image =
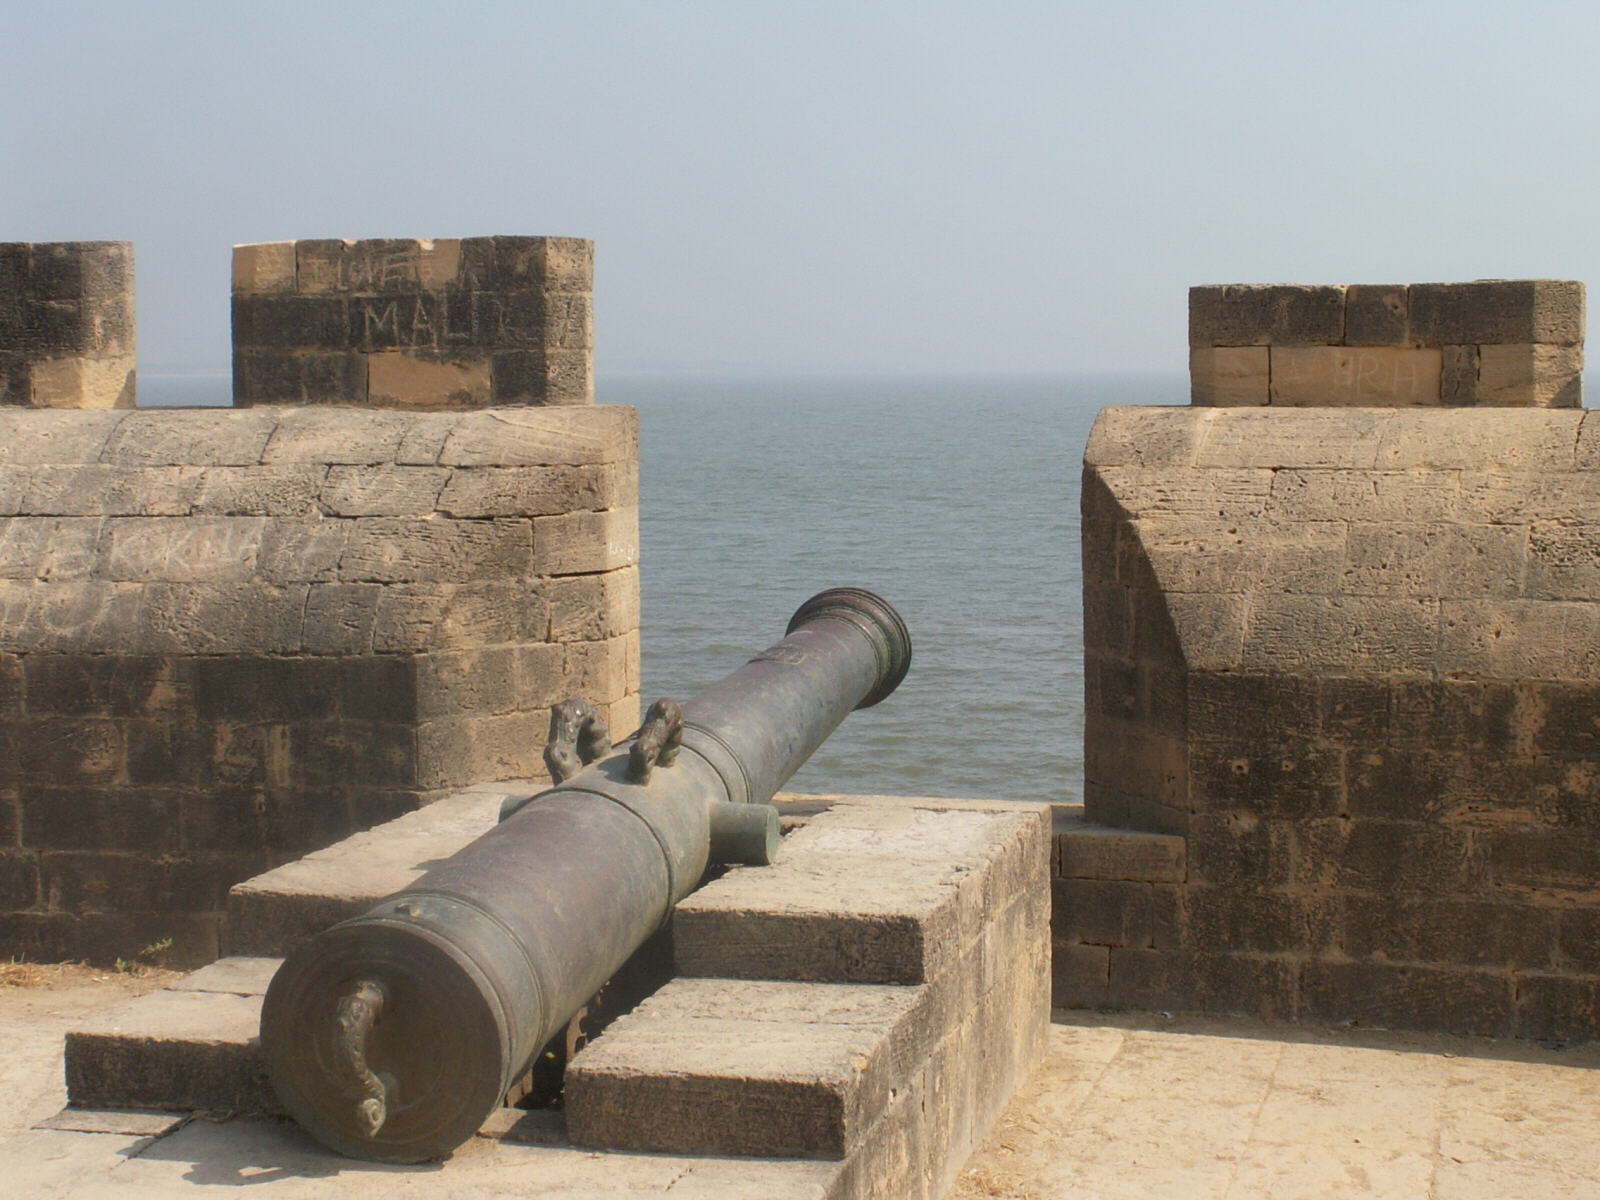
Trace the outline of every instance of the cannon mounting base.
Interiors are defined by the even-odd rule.
[[[1009,1096],[1040,1056],[1048,1015],[1049,813],[1040,807],[997,803],[869,797],[784,797],[789,834],[773,867],[732,869],[683,901],[671,925],[678,975],[577,1054],[567,1069],[565,1111],[501,1109],[475,1138],[444,1162],[371,1175],[386,1195],[423,1195],[447,1182],[453,1196],[496,1195],[508,1186],[556,1197],[626,1184],[642,1195],[842,1200],[876,1194],[932,1199],[941,1196]],[[377,1168],[332,1156],[273,1114],[253,1029],[261,994],[282,948],[407,882],[420,868],[488,827],[511,784],[465,792],[239,886],[230,901],[232,944],[242,951],[69,1035],[66,1052],[71,1104],[54,1126],[21,1139],[77,1139],[64,1159],[29,1150],[39,1183],[69,1184],[76,1169],[115,1196],[170,1195],[225,1175],[297,1196],[347,1196],[357,1175]],[[108,1108],[231,1114],[224,1122],[176,1120]]]

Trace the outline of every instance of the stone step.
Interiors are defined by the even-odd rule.
[[[1182,836],[1126,829],[1087,822],[1082,805],[1058,804],[1052,806],[1052,878],[1157,883],[1182,883],[1186,878],[1186,839]]]
[[[526,795],[543,789],[543,784],[512,782],[480,785],[446,797],[406,815],[235,885],[229,892],[224,942],[229,955],[282,956],[336,922],[360,914],[380,899],[412,883],[425,872],[495,826],[502,800],[510,794]]]
[[[837,802],[785,837],[772,866],[735,868],[686,897],[675,909],[672,926],[676,970],[683,976],[909,985],[932,981],[953,970],[988,915],[1003,912],[1032,868],[1032,844],[1016,819],[1017,805],[962,800],[960,809],[896,797],[830,797]]]
[[[567,1134],[574,1145],[613,1150],[772,1157],[846,1158],[857,1149],[925,1060],[945,1029],[927,988],[891,986],[681,978],[666,985],[583,1050],[569,1064],[565,1079]]]
[[[893,1195],[920,1200],[940,1195],[1039,1048],[1048,1014],[1048,824],[1038,809],[1000,803],[830,797],[804,801],[772,867],[731,869],[684,901],[672,925],[680,978],[664,985],[575,1056],[567,1073],[566,1130],[574,1143],[620,1151],[827,1159],[841,1162],[830,1196]],[[274,1112],[256,1039],[261,999],[278,959],[230,958],[68,1035],[67,1067],[72,1105],[241,1112]],[[286,945],[315,932],[340,904],[354,912],[401,886],[493,822],[503,790],[452,797],[386,827],[390,837],[359,836],[242,887],[236,901],[249,927]],[[541,1140],[557,1136],[546,1119],[534,1119]]]
[[[268,1084],[257,1038],[262,997],[280,959],[243,957],[218,960],[163,990],[147,994],[93,1019],[65,1035],[65,1071],[70,1105],[81,1108],[135,1108],[222,1113],[281,1112]]]
[[[535,794],[547,785],[539,781],[504,781],[477,785],[245,881],[230,889],[224,943],[229,955],[282,956],[327,927],[362,912],[383,897],[398,891],[493,827],[506,796]],[[779,795],[775,797],[786,833],[827,808],[833,797]]]

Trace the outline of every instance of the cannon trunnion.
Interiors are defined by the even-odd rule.
[[[497,827],[367,913],[332,927],[288,958],[269,986],[262,1010],[261,1041],[272,1085],[287,1109],[315,1138],[345,1155],[410,1163],[442,1157],[473,1134],[548,1041],[696,887],[710,862],[769,863],[778,843],[778,812],[767,802],[853,708],[873,705],[893,691],[908,670],[912,646],[903,620],[883,599],[859,588],[820,592],[796,612],[783,639],[683,706],[658,700],[640,729],[614,749],[589,706],[572,700],[556,707],[547,759],[558,783],[539,795],[507,801]]]

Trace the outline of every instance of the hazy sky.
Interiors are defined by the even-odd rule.
[[[141,364],[226,366],[230,244],[289,237],[571,234],[597,240],[597,370],[709,367],[937,372],[1184,370],[1186,287],[1195,282],[1294,280],[1325,282],[1563,276],[1599,283],[1600,4],[1376,3],[828,3],[180,4],[0,0],[7,49],[0,82],[0,240],[124,238],[137,243]]]

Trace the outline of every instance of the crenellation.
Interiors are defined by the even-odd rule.
[[[0,243],[0,405],[40,408],[97,409],[134,407],[136,328],[132,245],[120,242],[68,242],[60,243]]]
[[[334,402],[400,409],[483,408],[492,405],[588,405],[593,401],[593,244],[582,239],[497,237],[457,239],[311,240],[236,246],[234,280],[235,403],[243,405]]]
[[[1396,285],[1236,285],[1197,287],[1190,289],[1190,359],[1194,406],[1486,406],[1580,408],[1585,306],[1583,284],[1565,280],[1482,280],[1468,283]]]

